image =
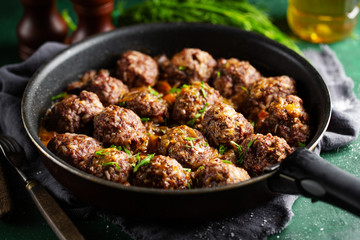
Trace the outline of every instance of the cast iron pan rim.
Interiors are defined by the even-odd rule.
[[[290,55],[306,67],[314,76],[314,78],[322,79],[319,73],[313,67],[310,63],[298,54],[285,46],[277,42],[256,33],[250,32],[233,27],[203,23],[187,23],[178,22],[174,23],[157,23],[143,24],[124,27],[90,37],[71,46],[61,51],[39,68],[28,82],[22,98],[21,111],[22,118],[25,129],[31,140],[44,156],[60,167],[80,177],[93,182],[113,188],[118,188],[122,190],[153,194],[168,194],[172,195],[195,194],[204,194],[216,191],[226,191],[230,189],[236,188],[251,184],[265,179],[273,175],[278,169],[272,171],[239,183],[217,187],[209,188],[192,189],[182,190],[173,190],[157,189],[133,186],[126,186],[99,178],[84,172],[72,166],[63,160],[57,157],[44,146],[37,135],[37,131],[33,130],[28,121],[25,108],[27,104],[27,96],[35,84],[37,79],[46,74],[55,66],[62,62],[76,52],[82,51],[92,45],[105,39],[111,38],[120,34],[125,34],[131,32],[159,30],[166,28],[175,27],[184,29],[189,28],[209,29],[216,31],[228,31],[232,32],[236,31],[262,42],[269,44]],[[330,120],[331,110],[331,104],[329,91],[324,81],[320,81],[322,89],[326,95],[327,113],[328,117],[326,122],[322,122],[313,138],[306,147],[311,150],[315,148],[326,130]]]

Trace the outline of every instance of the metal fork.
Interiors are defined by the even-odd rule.
[[[29,178],[21,169],[25,160],[25,154],[23,149],[16,140],[8,136],[0,135],[0,148],[2,152],[5,157],[16,170],[22,178],[26,184],[26,188],[30,194],[38,209],[47,222],[54,232],[59,239],[70,240],[80,240],[84,238],[72,222],[61,208],[54,199],[38,182],[34,180]]]

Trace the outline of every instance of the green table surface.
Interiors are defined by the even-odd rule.
[[[270,240],[281,239],[360,239],[360,218],[340,209],[321,202],[312,203],[310,199],[299,197],[293,206],[294,216],[285,229],[281,232],[270,237]],[[37,210],[24,188],[23,184],[12,169],[5,164],[6,173],[14,202],[14,211],[9,219],[0,220],[0,239],[6,240],[56,239],[55,235]],[[0,66],[18,62],[17,50],[16,27],[22,15],[22,8],[19,1],[3,1],[0,10]],[[344,67],[346,74],[354,80],[354,91],[358,98],[360,94],[360,24],[358,24],[352,36],[342,41],[328,45],[334,50]],[[120,226],[115,225],[98,217],[94,216],[86,220],[72,219],[86,239],[131,239],[122,230]],[[330,152],[322,153],[321,156],[333,164],[355,175],[360,177],[360,142],[359,138],[348,145]],[[253,1],[251,1],[267,9],[275,24],[288,34],[293,37],[301,49],[319,49],[319,45],[308,43],[300,40],[291,34],[286,22],[286,16],[287,0],[270,1],[262,0]],[[68,9],[71,16],[75,17],[71,2],[67,0],[59,0],[57,4],[59,10]]]

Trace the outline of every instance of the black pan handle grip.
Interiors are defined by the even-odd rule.
[[[360,179],[350,174],[331,164],[313,152],[305,148],[299,148],[285,159],[280,165],[279,169],[275,175],[269,180],[269,187],[272,191],[277,192],[295,194],[301,194],[314,200],[320,200],[342,208],[356,215],[360,216]]]
[[[64,240],[84,240],[84,238],[69,218],[54,199],[45,189],[34,180],[27,181],[26,187],[35,203],[40,212],[54,232],[59,239]]]

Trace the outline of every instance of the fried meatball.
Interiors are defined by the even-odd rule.
[[[137,186],[148,187],[173,190],[176,189],[187,189],[190,179],[190,174],[184,170],[182,166],[174,159],[166,156],[157,155],[150,160],[148,164],[141,165],[134,174],[133,185]]]
[[[69,133],[63,134],[58,134],[48,142],[47,148],[57,156],[65,161],[70,164],[84,171],[86,171],[89,162],[92,156],[94,156],[95,152],[101,149],[102,147],[101,143],[95,139],[88,136],[84,135]]]
[[[154,86],[158,78],[158,67],[157,63],[154,59],[147,55],[137,51],[128,51],[123,53],[120,58],[117,62],[116,73],[117,77],[123,81],[129,88],[135,87],[146,86],[151,85],[149,86]]]
[[[279,76],[277,77],[261,78],[257,80],[251,88],[249,94],[249,98],[246,111],[248,118],[256,122],[258,118],[257,114],[258,115],[261,110],[266,109],[270,106],[271,102],[280,97],[284,97],[288,95],[296,95],[295,81],[291,78],[287,76]]]
[[[142,118],[150,118],[150,120],[156,123],[163,123],[165,119],[169,119],[168,105],[166,101],[162,99],[160,94],[150,87],[143,87],[134,89],[122,98],[120,104],[124,107],[130,109]]]
[[[267,135],[257,134],[251,135],[244,140],[238,149],[238,157],[237,162],[238,166],[243,167],[252,177],[260,175],[264,173],[265,168],[274,164],[279,163],[295,150],[290,147],[284,139],[276,136],[272,136],[269,132]]]
[[[181,84],[185,83],[190,84],[200,81],[207,82],[211,76],[212,71],[216,65],[216,62],[210,54],[206,52],[196,48],[185,48],[180,52],[175,54],[169,63],[166,58],[162,57],[159,58],[161,69],[163,69],[163,78],[168,80],[172,84],[180,83]]]
[[[204,112],[205,112],[206,108],[216,103],[221,102],[222,98],[217,90],[216,90],[211,87],[206,83],[200,82],[196,82],[191,85],[183,88],[177,97],[173,106],[172,117],[172,121],[180,124],[184,124],[188,123],[188,125],[193,126],[197,123],[201,122],[202,117]],[[187,122],[192,121],[191,124]]]
[[[129,159],[126,153],[115,148],[105,148],[107,149],[102,149],[95,152],[95,155],[91,159],[88,164],[87,171],[88,172],[93,175],[107,180],[119,183],[126,185],[130,185],[128,181],[133,169],[129,162]]]
[[[158,150],[159,154],[168,156],[177,160],[182,166],[187,168],[196,169],[204,164],[204,163],[217,156],[216,151],[210,147],[201,133],[197,130],[189,127],[185,125],[170,128],[161,138]]]
[[[62,133],[68,132],[73,133],[92,133],[92,125],[94,116],[98,114],[104,108],[97,95],[91,92],[82,91],[79,96],[72,95],[53,105],[47,112],[45,118],[45,125],[47,129],[57,131],[55,132]]]
[[[79,88],[84,89],[88,91],[93,92],[97,94],[101,102],[106,106],[113,104],[117,104],[124,94],[128,93],[129,91],[128,87],[124,83],[118,79],[114,78],[110,76],[107,70],[101,69],[97,73],[93,70],[86,72],[81,79],[80,82],[76,82],[71,84],[67,86],[67,91],[73,91]]]
[[[289,95],[284,98],[280,97],[271,103],[269,108],[263,114],[259,114],[259,119],[256,125],[256,130],[259,132],[264,134],[269,133],[284,138],[290,146],[298,146],[300,142],[300,144],[305,144],[308,140],[310,136],[309,116],[303,107],[303,103],[302,99],[297,96],[293,95]]]
[[[217,65],[212,75],[213,83],[214,88],[218,90],[223,97],[231,99],[237,109],[241,110],[246,102],[248,95],[248,90],[253,84],[262,75],[247,61],[241,61],[235,58],[225,59],[221,58],[217,61]]]
[[[140,150],[144,150],[146,147],[147,139],[146,130],[139,117],[132,110],[113,105],[109,105],[94,118],[94,137],[104,144],[105,146],[109,146],[113,144],[117,146],[122,146],[134,152],[136,152]]]
[[[217,160],[211,161],[200,167],[194,174],[194,183],[195,187],[203,188],[206,187],[214,187],[226,185],[241,182],[250,179],[250,177],[246,170],[242,168],[237,167],[231,163],[224,162],[218,159]]]
[[[212,147],[218,147],[222,144],[224,146],[229,147],[233,146],[231,142],[232,141],[239,144],[245,138],[254,132],[253,126],[247,120],[242,114],[237,112],[230,106],[224,103],[219,103],[212,106],[204,115],[202,122],[202,132],[209,142]]]

